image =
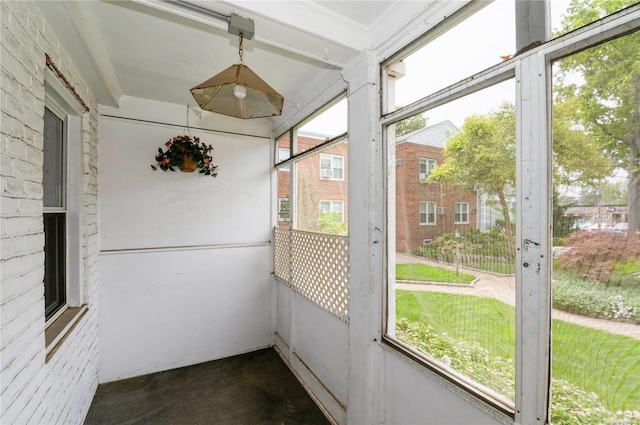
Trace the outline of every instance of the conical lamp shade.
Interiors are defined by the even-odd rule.
[[[190,90],[194,98],[202,109],[239,118],[248,119],[281,115],[284,101],[283,96],[278,93],[249,68],[243,64],[235,64]],[[237,97],[234,93],[234,89],[238,84],[246,89],[246,97]]]

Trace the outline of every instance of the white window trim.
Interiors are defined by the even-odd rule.
[[[345,204],[343,200],[320,200],[318,206],[319,204],[319,214],[323,214],[322,209],[322,204],[325,203],[329,203],[329,213],[338,213],[338,211],[333,211],[333,205],[339,203],[341,207],[341,211],[339,211],[339,212],[341,216],[341,222],[344,222],[344,204]]]
[[[640,5],[635,5],[525,52],[511,60],[501,63],[417,101],[406,107],[386,114],[379,122],[385,127],[401,120],[514,77],[516,82],[516,207],[517,222],[516,246],[521,247],[524,241],[534,241],[524,250],[516,248],[516,383],[515,422],[519,424],[530,423],[545,424],[550,411],[549,396],[550,387],[551,261],[551,165],[551,97],[550,78],[552,61],[640,29]],[[412,358],[417,357],[394,338],[395,315],[392,308],[387,308],[385,342]],[[492,407],[503,413],[507,413],[498,400],[483,397],[469,397],[474,404]],[[427,359],[421,362],[437,376],[452,382],[458,381]],[[393,276],[389,274],[387,305],[394,306]],[[395,262],[392,254],[388,250],[387,269],[393,271]],[[393,158],[394,143],[386,143],[387,157]],[[457,384],[468,394],[481,395],[464,384]],[[384,188],[393,199],[393,184]],[[394,167],[388,166],[387,173],[393,175]],[[393,223],[387,223],[389,231],[393,232]],[[388,239],[394,238],[395,234],[389,233]]]
[[[437,203],[432,201],[420,201],[419,204],[419,225],[422,226],[433,226],[437,225],[437,215],[438,210]],[[425,205],[426,213],[425,211],[426,216],[426,220],[427,221],[423,222],[420,220],[421,211],[420,213],[420,206],[424,204]],[[434,213],[433,211],[434,218],[433,222],[429,222],[429,204],[433,204],[434,208]]]
[[[469,219],[470,209],[469,202],[455,202],[454,205],[454,224],[469,224]],[[458,220],[460,221],[455,220],[456,214],[460,214],[458,215],[464,214],[461,212],[456,212],[456,207],[459,205],[466,205],[466,209],[464,213],[466,215],[466,220]]]
[[[419,160],[419,180],[422,181],[428,178],[432,170],[433,171],[437,166],[437,160],[433,158],[424,157],[420,157]],[[421,170],[423,162],[425,165],[426,171],[424,174]],[[433,163],[433,167],[431,169],[429,165],[430,164]]]
[[[321,153],[319,156],[319,171],[321,180],[325,180],[344,181],[345,177],[345,159],[343,155],[327,153]],[[339,169],[342,170],[342,178],[337,178],[333,177],[333,170],[337,168],[333,168],[333,159],[337,157],[342,159],[342,168]],[[325,158],[330,157],[331,163],[331,167],[327,169],[322,167],[322,161],[323,157]],[[332,170],[331,177],[325,176],[323,172],[323,171],[327,170]]]
[[[284,221],[288,222],[291,221],[291,206],[290,199],[285,197],[286,198],[278,198],[278,221]],[[282,204],[285,200],[290,203],[289,204],[289,217],[287,218],[282,218],[281,214],[282,208]]]
[[[45,330],[55,324],[57,320],[64,316],[64,312],[68,307],[82,307],[84,302],[84,259],[82,253],[82,233],[81,229],[83,213],[83,171],[82,118],[84,111],[82,106],[69,91],[47,67],[45,73],[45,106],[64,121],[65,127],[65,149],[64,154],[66,182],[65,186],[64,203],[67,217],[66,234],[66,273],[65,277],[66,293],[66,305],[61,308],[59,313],[51,317],[45,324]],[[51,353],[71,330],[73,326],[66,324],[46,348],[46,354]],[[86,308],[79,308],[77,314],[69,320],[75,324]],[[45,212],[49,211],[53,212],[57,208],[45,208]]]

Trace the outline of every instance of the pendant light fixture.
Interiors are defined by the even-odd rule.
[[[204,110],[244,119],[277,116],[281,114],[285,98],[277,92],[248,67],[243,62],[243,34],[239,33],[239,55],[240,61],[204,82],[194,87],[190,91],[199,106]]]

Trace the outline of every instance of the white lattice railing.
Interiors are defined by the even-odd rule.
[[[274,273],[275,277],[315,304],[344,321],[348,321],[349,291],[349,246],[348,237],[285,229],[281,228],[274,228],[275,249],[274,262]]]

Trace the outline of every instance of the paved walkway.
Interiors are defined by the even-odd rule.
[[[474,286],[425,284],[403,283],[397,283],[395,288],[416,291],[429,291],[471,295],[494,298],[515,307],[515,276],[501,276],[476,270],[460,268],[460,270],[475,275],[478,279]],[[593,318],[588,317],[553,309],[552,317],[559,320],[635,338],[640,340],[640,325]],[[422,263],[450,269],[456,269],[451,265],[435,262],[424,258],[398,253],[396,257],[397,264],[410,263]]]

